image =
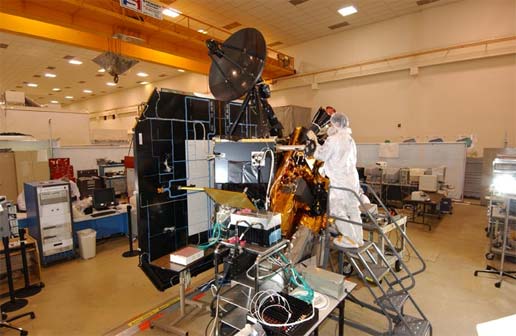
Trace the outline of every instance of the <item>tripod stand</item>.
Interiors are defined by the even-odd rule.
[[[27,250],[25,240],[25,229],[21,228],[19,230],[20,245],[22,261],[23,269],[24,283],[24,287],[20,289],[15,292],[15,296],[19,298],[24,298],[32,296],[37,294],[41,291],[44,286],[42,282],[32,285],[30,283],[29,276],[29,272],[27,258]]]

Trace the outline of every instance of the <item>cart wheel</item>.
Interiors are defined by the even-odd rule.
[[[400,260],[396,260],[395,265],[395,270],[396,272],[400,272],[401,270],[401,264]]]
[[[488,260],[493,260],[494,258],[494,253],[486,253],[485,258]]]
[[[491,266],[487,265],[486,268],[486,270],[492,270]]]
[[[498,288],[502,287],[501,286],[501,282],[497,282],[496,284],[495,282],[495,287]]]
[[[345,262],[343,266],[343,269],[342,274],[346,276],[351,276],[354,271],[354,268],[352,264],[351,263],[347,263]]]
[[[478,275],[478,271],[475,271],[474,274],[474,276],[477,276]]]

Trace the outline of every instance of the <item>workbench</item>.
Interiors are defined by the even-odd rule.
[[[74,238],[77,242],[77,236],[76,238],[77,231],[85,229],[92,229],[97,232],[96,237],[98,239],[106,238],[116,234],[127,234],[128,230],[127,209],[125,205],[121,205],[115,214],[110,214],[97,217],[93,217],[90,215],[86,215],[79,217],[73,217],[73,230],[75,238]],[[94,210],[93,214],[98,212]]]
[[[120,206],[116,213],[97,217],[93,217],[91,215],[83,215],[79,217],[75,216],[73,218],[73,229],[75,242],[77,242],[77,238],[76,233],[77,231],[90,228],[97,232],[96,238],[99,239],[106,238],[116,234],[128,234],[127,208],[125,204]],[[28,223],[26,213],[17,213],[18,224],[20,228],[28,228]],[[95,209],[93,213],[97,212]]]
[[[442,214],[439,208],[441,201],[445,196],[441,194],[433,192],[425,192],[428,196],[424,199],[412,199],[411,195],[403,199],[403,205],[408,204],[412,205],[412,216],[409,221],[413,223],[425,225],[429,227],[430,232],[432,228],[431,222],[427,221],[425,223],[425,217],[430,216],[436,216],[441,220]],[[418,213],[420,213],[422,218],[421,221],[417,221]],[[418,212],[418,207],[422,207],[422,211]]]

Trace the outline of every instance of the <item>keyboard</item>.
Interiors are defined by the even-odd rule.
[[[91,217],[95,217],[94,218],[108,215],[115,214],[118,212],[115,210],[105,210],[107,211],[102,211],[96,212],[92,214],[91,213]]]

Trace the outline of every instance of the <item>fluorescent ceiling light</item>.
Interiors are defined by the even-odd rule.
[[[29,87],[35,87],[33,88],[38,87],[38,84],[34,83],[33,83],[27,83],[26,85]]]
[[[102,68],[97,71],[100,73],[104,73],[106,70],[103,68]]]
[[[179,69],[176,71],[181,72],[182,72],[182,73],[186,71],[183,69]]]
[[[45,73],[44,76],[48,78],[53,78],[57,77],[57,75],[52,73]]]
[[[72,99],[75,97],[71,96],[66,96],[63,98],[68,99]]]
[[[74,59],[69,60],[69,63],[75,65],[81,65],[82,63],[82,61]]]
[[[111,86],[115,86],[118,84],[111,82],[107,82],[106,85]]]
[[[140,83],[138,84],[145,85],[150,83],[147,81],[141,81],[137,83]]]
[[[51,100],[50,103],[54,104],[58,104],[60,102],[56,100]]]
[[[171,8],[165,8],[162,12],[163,15],[168,16],[174,18],[175,18],[181,15],[181,12],[175,9]]]
[[[346,16],[351,15],[357,13],[357,9],[353,6],[351,5],[342,8],[338,10],[339,14],[343,15],[341,16]]]
[[[203,34],[207,34],[208,32],[206,30],[202,29],[198,29],[198,32]]]
[[[137,76],[142,77],[146,77],[149,75],[147,73],[143,72],[139,72],[138,71]]]
[[[93,91],[88,89],[84,89],[83,92],[84,93],[90,94],[94,92]]]
[[[57,92],[61,91],[61,89],[59,88],[53,88],[52,91]]]

